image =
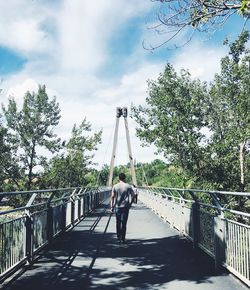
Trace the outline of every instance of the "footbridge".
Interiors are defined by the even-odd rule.
[[[69,188],[22,192],[0,193],[1,205],[20,202],[17,208],[6,208],[0,212],[0,272],[1,288],[13,290],[75,289],[171,289],[214,289],[247,289],[250,285],[250,213],[232,210],[223,205],[223,199],[226,195],[250,197],[249,193],[216,192],[197,190],[143,187],[139,188],[139,202],[131,207],[127,228],[127,244],[121,246],[116,240],[114,215],[109,209],[110,188]]]

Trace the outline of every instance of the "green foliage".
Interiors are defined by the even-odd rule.
[[[98,185],[97,182],[98,174],[98,170],[94,169],[90,169],[87,171],[89,171],[85,176],[85,186],[92,187],[94,187]]]
[[[164,41],[155,46],[151,45],[149,49],[154,49],[164,45],[170,46],[170,43],[177,40],[173,46],[174,48],[182,46],[184,44],[188,43],[195,33],[195,32],[204,33],[209,33],[221,30],[226,23],[235,13],[242,17],[242,30],[246,22],[249,18],[250,8],[250,0],[236,0],[232,1],[228,0],[173,0],[154,0],[154,2],[161,2],[161,7],[160,12],[156,14],[155,25],[151,26],[150,29],[154,29],[157,33],[161,32],[161,34],[165,33],[166,37]],[[182,33],[183,43],[180,44],[180,40],[178,35]]]
[[[194,181],[182,168],[166,163],[161,160],[157,159],[150,163],[141,163],[137,164],[136,173],[138,185],[143,186],[169,187],[170,188],[192,188]]]
[[[249,76],[250,62],[250,52],[246,47],[246,43],[249,38],[249,32],[243,32],[238,39],[238,40],[229,45],[230,47],[229,55],[225,57],[221,60],[221,73],[216,75],[210,90],[209,98],[208,127],[212,133],[209,149],[211,157],[209,166],[220,171],[219,178],[222,179],[218,182],[226,185],[222,187],[234,190],[245,190],[245,185],[246,162],[249,157],[250,125],[250,116],[249,112],[250,106],[250,80]],[[242,160],[240,161],[240,146],[242,150],[241,156]],[[240,170],[241,161],[242,161],[242,167]]]
[[[240,14],[247,16],[249,16],[250,10],[250,1],[248,0],[242,0],[240,11]]]
[[[3,112],[6,120],[7,128],[0,124],[0,170],[0,179],[2,186],[1,191],[25,190],[33,188],[46,188],[72,186],[92,186],[96,185],[96,178],[98,173],[90,169],[90,165],[92,165],[93,152],[101,141],[101,131],[91,135],[91,125],[84,119],[79,126],[74,125],[70,139],[61,143],[60,139],[54,133],[54,129],[59,122],[60,118],[60,112],[59,105],[56,101],[55,97],[50,101],[47,95],[45,86],[39,86],[38,93],[33,93],[27,92],[24,98],[22,107],[19,111],[16,101],[12,98],[9,99],[8,107],[3,107]],[[53,156],[49,162],[47,158],[37,153],[41,146],[54,154],[61,149],[61,152]],[[13,199],[9,201],[12,205],[19,204],[26,201]],[[40,167],[40,173],[34,173],[34,169],[39,165]]]
[[[78,128],[75,124],[72,130],[71,138],[66,142],[64,142],[64,152],[57,155],[53,157],[48,165],[42,178],[43,180],[43,187],[66,187],[85,186],[94,185],[96,177],[91,174],[89,167],[92,163],[93,153],[97,148],[96,146],[101,142],[101,131],[94,134],[91,136],[87,133],[91,131],[91,125],[84,119]]]
[[[6,109],[3,105],[3,111],[7,122],[7,126],[11,129],[18,145],[22,151],[19,155],[19,160],[22,165],[23,170],[28,170],[26,188],[30,189],[32,184],[33,172],[35,166],[43,164],[45,160],[44,157],[38,155],[37,150],[38,147],[43,147],[52,152],[55,152],[59,147],[59,140],[53,132],[53,130],[59,122],[60,116],[60,112],[59,105],[56,101],[55,97],[50,101],[46,92],[45,86],[39,86],[37,93],[33,93],[27,92],[24,98],[22,109],[18,110],[16,101],[12,98],[9,99],[8,107]]]
[[[0,186],[0,191],[4,191],[11,190],[15,189],[18,185],[18,179],[20,178],[21,172],[20,168],[18,165],[16,156],[17,148],[17,144],[16,139],[11,136],[6,127],[4,127],[0,119]]]
[[[191,188],[193,184],[193,179],[186,174],[183,169],[174,166],[166,163],[161,160],[157,159],[149,163],[138,163],[136,166],[136,174],[137,182],[138,186],[153,186],[160,187]],[[114,166],[113,184],[114,183],[118,182],[118,177],[119,173],[124,172],[126,175],[126,180],[128,183],[132,183],[132,178],[129,164],[125,165]],[[99,172],[98,185],[107,185],[109,173],[109,166],[105,165]]]
[[[149,81],[149,97],[146,99],[148,107],[144,108],[140,106],[132,108],[133,117],[139,125],[137,129],[137,136],[146,143],[151,143],[155,144],[159,151],[164,153],[171,163],[188,171],[196,176],[201,166],[200,161],[204,151],[204,147],[205,137],[201,130],[206,126],[204,117],[205,111],[205,101],[207,94],[205,85],[197,80],[192,80],[189,73],[183,70],[179,76],[170,64],[167,64],[164,73],[160,75],[157,81]]]
[[[198,187],[206,189],[229,190],[239,191],[248,189],[250,185],[249,172],[246,168],[249,168],[250,106],[250,80],[249,76],[250,62],[250,54],[245,45],[249,38],[249,33],[244,31],[235,42],[229,44],[230,48],[229,54],[221,60],[221,73],[216,75],[214,81],[209,88],[198,80],[192,80],[189,73],[183,70],[178,75],[169,63],[156,81],[148,81],[149,96],[146,98],[147,106],[132,107],[133,117],[138,124],[137,135],[144,144],[154,144],[160,153],[162,151],[174,168],[181,168],[188,176],[192,176],[192,183]]]
[[[109,172],[110,168],[107,164],[103,165],[101,170],[98,172],[97,176],[97,180],[96,180],[98,185],[101,185],[106,186],[108,184]]]
[[[130,183],[130,184],[132,183],[132,179],[130,167],[130,166],[129,162],[127,165],[123,165],[115,166],[113,172],[113,184],[118,182],[119,181],[118,177],[121,172],[125,173],[126,177],[126,182]],[[108,165],[104,165],[97,175],[97,179],[98,185],[102,185],[105,186],[108,184],[108,180],[109,176],[110,168]]]

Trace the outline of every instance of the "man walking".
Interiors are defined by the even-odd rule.
[[[115,210],[116,218],[116,226],[117,238],[120,242],[125,243],[126,230],[126,226],[128,218],[129,210],[134,197],[134,193],[132,189],[131,185],[125,182],[126,177],[124,173],[120,173],[119,176],[119,182],[113,186],[111,196],[111,211]]]

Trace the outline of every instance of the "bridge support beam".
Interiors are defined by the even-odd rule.
[[[200,205],[196,202],[192,204],[192,221],[193,239],[193,245],[194,249],[197,249],[198,247],[199,242],[200,224]]]
[[[215,262],[215,267],[216,269],[220,269],[225,261],[225,247],[226,249],[225,242],[225,220],[223,220],[219,215],[218,217],[214,217],[214,242]]]
[[[33,243],[33,220],[31,215],[29,214],[27,214],[26,218],[25,229],[26,233],[25,234],[25,240],[24,244],[25,248],[25,255],[27,256],[27,260],[29,264],[31,264],[33,260],[33,248],[34,250]]]
[[[113,143],[112,158],[111,156],[110,170],[109,177],[108,186],[112,186],[113,173],[114,167],[114,163],[116,156],[116,151],[118,135],[119,121],[120,116],[117,112],[116,122],[114,138]],[[117,109],[118,111],[118,108]]]
[[[126,107],[120,108],[118,106],[116,113],[116,122],[114,138],[113,143],[113,147],[111,160],[110,165],[110,171],[109,175],[108,186],[112,186],[113,178],[114,163],[116,156],[116,150],[118,137],[119,121],[120,117],[123,116],[124,120],[126,135],[127,144],[129,159],[133,185],[134,184],[137,185],[137,183],[134,165],[134,161],[132,156],[132,152],[130,138],[128,125],[127,116],[127,109]]]
[[[134,185],[137,185],[136,175],[135,174],[134,161],[132,156],[132,152],[130,139],[129,132],[127,117],[124,116],[125,127],[126,135],[127,144],[129,157],[131,172],[132,177],[132,181]]]

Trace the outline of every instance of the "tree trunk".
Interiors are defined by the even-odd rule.
[[[35,154],[35,142],[33,142],[32,152],[31,153],[29,166],[28,181],[27,190],[30,190],[31,188],[32,176],[33,166],[33,162]]]
[[[239,144],[239,153],[240,169],[240,183],[241,191],[244,191],[245,189],[245,160],[244,156],[245,146],[246,143],[247,142],[243,141]]]

